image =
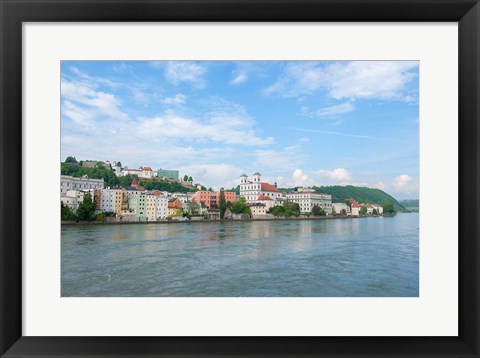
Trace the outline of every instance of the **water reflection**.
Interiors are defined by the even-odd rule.
[[[62,227],[62,296],[318,296],[418,296],[418,214],[405,214],[390,218],[377,218],[334,220],[308,220],[208,223],[193,223]]]

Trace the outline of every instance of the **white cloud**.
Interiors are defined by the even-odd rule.
[[[350,102],[346,102],[341,104],[327,107],[321,108],[313,112],[313,116],[314,115],[318,117],[332,117],[339,114],[343,114],[351,112],[355,110],[355,106],[351,103]]]
[[[124,62],[119,62],[121,63],[115,62],[112,67],[113,71],[117,73],[123,73],[127,71],[128,69],[128,65]]]
[[[165,78],[174,85],[178,85],[182,82],[186,82],[190,83],[195,87],[199,88],[203,88],[206,83],[204,77],[206,71],[205,67],[193,62],[185,61],[187,62],[177,61],[168,61],[166,65],[164,73]]]
[[[180,93],[178,93],[173,97],[168,97],[163,100],[163,103],[167,104],[180,105],[181,105],[186,103],[186,96]]]
[[[295,169],[292,175],[293,183],[294,187],[301,186],[310,186],[314,185],[314,183],[313,179],[309,178],[309,176],[303,173],[301,169]]]
[[[268,149],[256,150],[255,155],[256,159],[255,164],[259,171],[265,171],[277,173],[295,169],[307,159],[306,155],[301,150],[300,146],[288,146],[281,149]]]
[[[332,66],[329,72],[329,92],[332,97],[337,99],[346,98],[360,98],[393,99],[404,100],[405,96],[402,94],[405,84],[412,80],[416,76],[411,70],[417,67],[419,63],[412,61],[354,61],[345,65],[337,63]]]
[[[101,91],[97,91],[93,88],[83,83],[70,81],[63,79],[61,82],[61,94],[64,101],[65,108],[61,110],[66,110],[73,109],[73,102],[77,103],[76,112],[81,112],[85,119],[87,117],[93,118],[100,115],[106,116],[112,118],[125,120],[129,116],[120,110],[120,101],[112,94]],[[81,108],[77,106],[81,104]],[[70,117],[74,120],[76,118]]]
[[[95,128],[93,120],[93,115],[91,111],[85,110],[76,105],[70,101],[66,100],[62,104],[61,109],[63,115],[71,119],[75,124],[80,126],[85,129],[90,130]]]
[[[247,75],[242,73],[242,74],[237,75],[230,83],[235,85],[245,83],[247,79]]]
[[[401,175],[397,176],[393,179],[392,185],[391,183],[392,190],[397,198],[402,199],[414,198],[418,198],[419,187],[419,183],[410,176],[406,174]]]
[[[241,174],[239,168],[229,164],[222,163],[220,164],[194,164],[180,167],[179,170],[182,174],[186,174],[193,177],[194,181],[201,183],[207,187],[211,187],[218,191],[222,187],[228,189],[235,187],[239,184],[239,177]]]
[[[387,189],[387,185],[384,182],[380,181],[381,182],[377,182],[373,187],[381,190],[384,191]]]
[[[402,191],[408,188],[411,182],[412,182],[412,178],[409,175],[403,174],[394,178],[393,185],[394,189],[397,191]]]
[[[321,170],[317,171],[317,174],[321,177],[326,178],[340,182],[347,182],[351,180],[352,178],[352,174],[347,170],[343,168],[335,168],[337,169],[329,170]]]
[[[262,137],[256,134],[252,121],[242,119],[234,114],[224,114],[223,117],[213,117],[205,119],[197,119],[175,114],[175,112],[171,111],[161,116],[150,118],[143,118],[138,121],[136,129],[141,136],[152,139],[161,140],[165,138],[176,138],[181,140],[205,142],[212,141],[227,144],[235,144],[257,146],[261,146],[268,145],[273,143],[273,137]]]
[[[263,92],[268,95],[274,94],[286,97],[301,97],[307,95],[311,95],[317,91],[326,91],[331,98],[340,99],[366,99],[397,100],[410,102],[415,100],[412,94],[405,93],[405,85],[416,77],[414,70],[418,65],[417,61],[368,61],[334,62],[325,65],[317,62],[309,61],[307,62],[289,63],[278,80]]]

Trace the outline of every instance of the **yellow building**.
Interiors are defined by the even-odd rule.
[[[128,203],[127,194],[125,190],[123,189],[116,189],[115,191],[114,204],[114,209],[115,213],[120,214],[121,210],[126,210],[128,207]]]
[[[156,214],[157,198],[155,195],[151,194],[150,195],[146,195],[146,213],[148,221],[156,221],[157,219]]]

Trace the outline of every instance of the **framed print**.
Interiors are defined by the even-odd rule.
[[[478,172],[479,4],[475,1],[386,1],[333,3],[326,1],[269,2],[233,1],[229,2],[101,1],[26,2],[2,0],[1,116],[1,318],[0,346],[2,357],[111,355],[206,356],[479,356],[478,309]]]

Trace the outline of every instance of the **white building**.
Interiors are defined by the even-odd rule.
[[[332,203],[332,213],[333,211],[338,215],[350,215],[351,213],[350,207],[347,204],[343,203]]]
[[[377,204],[371,204],[371,206],[375,209],[376,209],[378,214],[383,214],[383,207]]]
[[[102,189],[100,193],[100,205],[99,209],[103,212],[115,212],[116,196],[116,194],[117,190],[113,189]]]
[[[258,203],[253,203],[249,204],[253,219],[255,217],[261,217],[265,216],[267,212],[265,204],[260,203],[256,202]]]
[[[61,196],[61,202],[65,205],[66,205],[71,209],[73,213],[76,213],[79,204],[82,203],[84,198],[85,194],[90,193],[92,197],[92,200],[94,200],[94,194],[93,190],[87,190],[83,191],[79,190],[70,190],[65,193],[65,195]]]
[[[61,196],[66,195],[67,191],[76,190],[83,190],[104,189],[104,179],[89,179],[87,175],[85,175],[80,178],[69,176],[61,175]]]
[[[329,214],[332,212],[332,203],[330,194],[318,193],[313,190],[314,189],[308,190],[304,189],[301,191],[299,191],[288,193],[286,195],[288,201],[299,204],[301,213],[311,212],[314,206],[317,205]]]
[[[188,194],[186,193],[172,193],[171,196],[171,198],[177,198],[184,204],[190,201],[190,198]]]
[[[122,174],[122,168],[120,164],[120,162],[113,162],[112,165],[112,169],[115,173],[116,176],[121,176]]]
[[[248,203],[253,203],[257,201],[260,196],[267,196],[273,198],[274,200],[283,196],[280,190],[277,188],[276,183],[274,185],[267,183],[261,182],[261,174],[257,172],[250,178],[244,174],[240,177],[240,196],[245,197]]]
[[[163,194],[161,194],[156,196],[156,214],[157,220],[162,219],[164,219],[168,217],[168,196]]]
[[[156,176],[156,172],[153,171],[151,167],[141,167],[138,169],[129,169],[128,167],[124,167],[122,172],[121,173],[122,176],[130,175],[134,175],[138,177],[139,178],[145,178],[150,179]]]
[[[263,204],[265,206],[265,210],[268,212],[268,211],[271,207],[275,206],[277,201],[269,196],[261,195],[257,198],[257,201],[255,202]]]

